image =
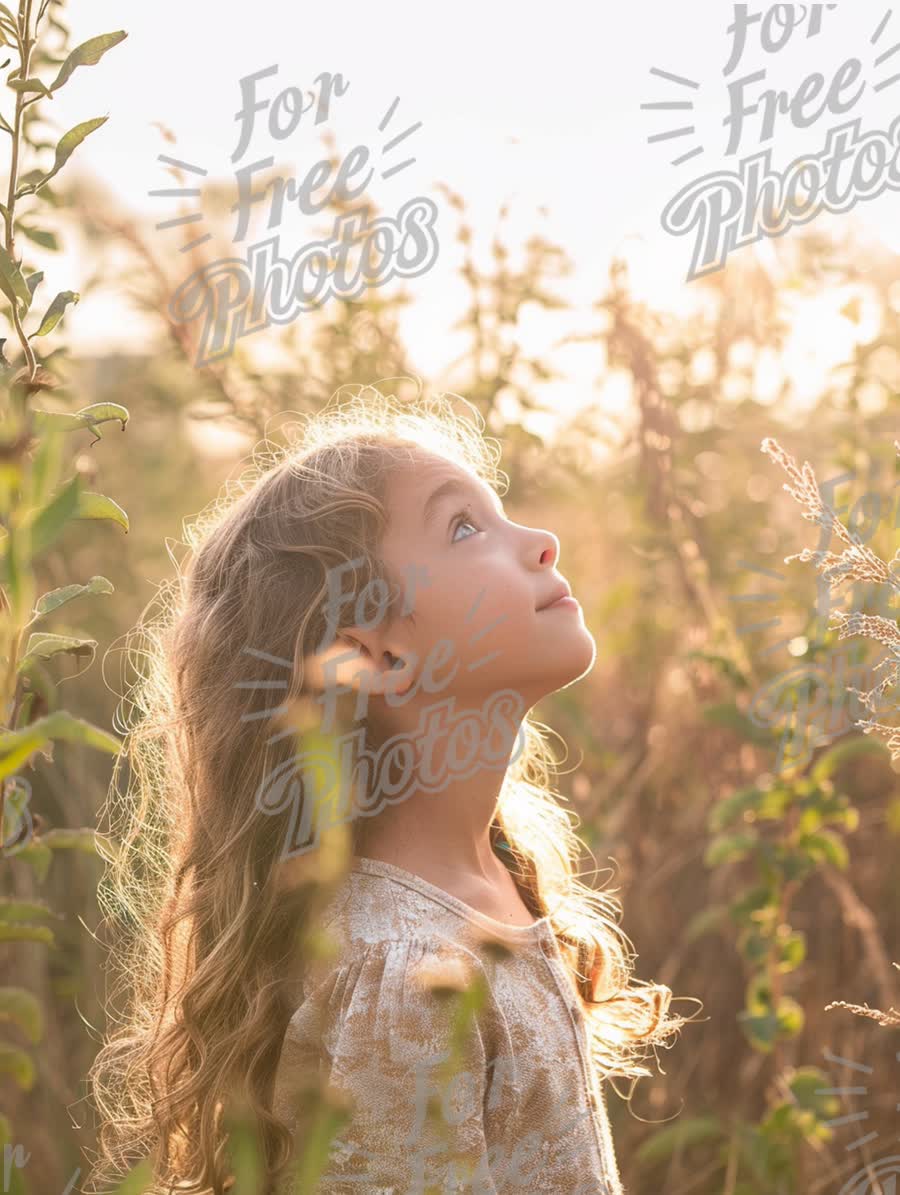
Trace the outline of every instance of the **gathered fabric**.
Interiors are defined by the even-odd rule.
[[[303,1142],[311,1130],[305,1115],[311,1081],[329,1085],[351,1113],[333,1141],[318,1187],[320,1195],[423,1195],[427,1192],[516,1195],[547,1191],[559,1195],[624,1195],[616,1163],[603,1089],[591,1066],[583,1007],[547,917],[523,927],[501,924],[409,871],[381,861],[358,856],[326,910],[323,928],[337,947],[334,956],[313,960],[304,979],[301,1000],[288,1025],[276,1074],[273,1108]],[[485,993],[461,1035],[457,1031],[458,994],[477,980]]]

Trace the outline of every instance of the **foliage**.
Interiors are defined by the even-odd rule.
[[[0,251],[0,290],[9,302],[8,316],[21,352],[21,366],[2,358],[3,411],[0,426],[0,640],[2,647],[0,682],[0,854],[4,869],[26,866],[42,884],[56,851],[95,851],[95,832],[87,829],[44,829],[43,820],[28,809],[31,786],[24,769],[34,771],[39,757],[53,765],[56,742],[78,743],[109,755],[118,752],[118,738],[60,706],[54,670],[65,658],[93,660],[96,642],[77,633],[47,631],[42,622],[76,598],[113,591],[111,583],[100,575],[40,592],[39,573],[47,555],[55,549],[73,520],[110,520],[128,529],[127,516],[110,497],[88,490],[79,472],[65,478],[64,443],[67,432],[89,427],[99,439],[101,425],[114,419],[124,427],[129,415],[123,406],[95,403],[74,413],[31,406],[34,395],[56,390],[63,397],[58,378],[37,355],[31,338],[51,335],[79,294],[68,289],[57,294],[29,334],[24,326],[44,274],[28,269],[15,250],[17,232],[46,249],[56,249],[55,237],[39,228],[40,209],[33,207],[23,218],[19,204],[34,196],[40,205],[52,200],[47,183],[59,173],[83,139],[105,123],[106,117],[78,124],[57,141],[53,165],[22,174],[25,148],[44,149],[31,135],[41,101],[63,88],[77,68],[94,64],[126,35],[122,32],[94,38],[65,54],[51,83],[45,85],[34,72],[57,61],[40,40],[42,22],[65,40],[68,32],[58,18],[59,0],[22,1],[17,14],[0,4],[0,40],[16,55],[16,65],[6,79],[15,99],[12,120],[0,117],[0,129],[10,140],[8,194],[0,209],[6,229]],[[2,1079],[29,1093],[37,1080],[38,1065],[31,1047],[40,1046],[45,1034],[45,1013],[37,996],[19,985],[0,988],[0,1021],[17,1031],[24,1044],[9,1039],[0,1044]],[[25,942],[57,949],[57,914],[45,901],[0,897],[0,941],[5,952],[17,953]],[[17,1132],[7,1117],[0,1119],[0,1136],[10,1145]],[[32,1187],[17,1167],[13,1179],[22,1195]]]

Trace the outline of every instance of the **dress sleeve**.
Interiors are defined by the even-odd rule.
[[[454,1033],[454,1014],[462,1001],[435,993],[434,986],[460,990],[480,978],[489,993],[484,967],[475,954],[456,944],[392,939],[356,947],[356,956],[342,962],[329,982],[320,985],[291,1021],[282,1056],[288,1071],[303,1058],[317,1060],[319,1079],[334,1089],[351,1115],[334,1136],[316,1189],[320,1195],[423,1195],[431,1189],[475,1195],[496,1195],[485,1138],[485,1102],[489,1086],[487,1050],[477,1012],[469,1018],[464,1032]],[[320,1033],[317,1046],[309,1040],[313,1029]],[[296,1156],[303,1154],[303,1143],[295,1140]]]

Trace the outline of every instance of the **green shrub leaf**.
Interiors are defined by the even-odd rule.
[[[89,426],[93,431],[102,422],[117,420],[121,422],[123,430],[130,416],[127,408],[115,403],[106,402],[89,405],[73,413],[63,412],[51,412],[35,408],[32,412],[36,426],[42,428],[52,426],[61,431],[77,430]]]
[[[802,835],[798,841],[798,847],[815,861],[828,863],[842,870],[846,870],[849,863],[849,853],[847,847],[841,838],[833,832],[825,829],[816,832]]]
[[[9,87],[20,92],[36,92],[46,96],[50,96],[51,92],[39,78],[31,77],[23,80],[18,78],[8,79],[7,82]]]
[[[50,87],[50,91],[54,92],[64,85],[77,67],[96,65],[107,51],[125,39],[128,35],[124,30],[97,36],[78,46],[71,52],[63,63],[56,78]]]
[[[43,318],[39,327],[31,336],[42,336],[47,334],[55,328],[64,314],[66,308],[69,304],[76,305],[80,299],[80,293],[69,290],[57,294],[52,301]]]
[[[0,1021],[12,1022],[18,1026],[32,1044],[37,1044],[41,1039],[44,1027],[43,1012],[40,1002],[32,993],[17,987],[0,987]]]
[[[110,1195],[144,1195],[153,1180],[153,1174],[150,1159],[146,1157],[134,1167],[122,1182]]]
[[[9,1074],[21,1089],[28,1091],[32,1088],[36,1075],[36,1069],[32,1059],[25,1051],[6,1044],[0,1043],[0,1072]]]
[[[21,198],[36,191],[58,173],[68,160],[76,148],[94,131],[105,123],[109,117],[103,116],[80,123],[65,133],[56,146],[55,164],[45,176],[36,171],[39,177],[29,176],[30,180],[16,191],[16,198]]]
[[[95,855],[99,854],[97,845],[99,836],[96,831],[89,827],[72,829],[64,828],[55,828],[42,835],[41,841],[54,850],[62,849],[75,850],[88,854]]]
[[[77,519],[109,519],[121,525],[127,533],[129,527],[128,515],[111,499],[99,493],[83,492],[79,497]]]
[[[701,1144],[719,1139],[725,1135],[725,1131],[720,1120],[713,1116],[707,1116],[684,1119],[669,1127],[656,1132],[651,1138],[636,1150],[636,1157],[640,1166],[649,1166],[659,1164],[669,1159],[674,1153],[694,1144]]]
[[[58,654],[70,654],[76,657],[88,656],[93,660],[97,646],[97,640],[84,639],[47,632],[35,632],[30,635],[25,651],[19,663],[19,669],[26,668],[36,659],[47,660]]]
[[[55,938],[52,930],[46,926],[29,923],[6,922],[0,921],[0,942],[29,941],[38,942],[49,945],[55,944]]]
[[[61,740],[78,743],[115,755],[122,747],[118,739],[90,723],[61,709],[15,731],[0,732],[0,779],[13,774],[28,760],[33,753],[52,740]],[[49,842],[49,836],[45,835],[44,841]]]
[[[12,304],[21,304],[20,315],[27,313],[31,304],[31,293],[18,265],[14,262],[5,248],[0,244],[0,289]]]
[[[103,593],[109,594],[114,592],[114,586],[104,577],[96,574],[85,584],[72,584],[60,587],[41,595],[35,606],[36,615],[43,616],[49,613],[77,597],[82,595]]]
[[[39,882],[43,883],[46,878],[53,857],[52,852],[40,839],[34,839],[9,855],[19,861],[25,862],[31,866]]]
[[[817,782],[830,777],[845,763],[853,759],[869,754],[879,754],[889,760],[888,748],[883,741],[867,736],[858,736],[831,748],[823,754],[813,767],[810,774],[812,779]]]
[[[741,832],[732,834],[720,835],[711,842],[707,848],[704,857],[705,864],[709,867],[719,866],[727,862],[733,862],[744,858],[758,843],[758,836],[752,832]]]
[[[58,917],[57,913],[44,901],[13,899],[0,899],[0,920],[7,921],[16,921],[29,920],[43,916]]]

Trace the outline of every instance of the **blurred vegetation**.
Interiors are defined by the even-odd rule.
[[[537,712],[568,745],[563,788],[594,858],[585,858],[585,878],[612,865],[641,975],[702,1001],[705,1020],[689,1027],[661,1063],[666,1073],[638,1084],[630,1104],[610,1095],[610,1114],[624,1185],[631,1195],[791,1195],[838,1190],[851,1174],[877,1161],[896,1125],[896,1027],[831,1004],[890,1009],[898,1000],[900,791],[889,751],[843,719],[824,729],[809,720],[808,670],[834,656],[838,636],[821,619],[815,570],[783,559],[814,541],[759,447],[770,436],[813,465],[820,480],[852,472],[842,491],[847,509],[871,489],[893,504],[868,541],[888,561],[898,546],[895,434],[900,400],[900,288],[895,255],[845,239],[827,239],[812,227],[773,242],[770,267],[751,254],[734,255],[727,269],[690,285],[705,301],[690,319],[650,309],[633,297],[627,260],[613,259],[590,325],[572,339],[596,349],[598,392],[545,443],[528,425],[537,386],[560,378],[559,367],[530,355],[519,317],[566,308],[559,286],[573,268],[562,249],[536,234],[523,246],[503,242],[503,210],[488,262],[477,260],[464,197],[444,186],[440,233],[445,252],[455,238],[470,299],[460,321],[467,350],[424,385],[467,395],[503,442],[512,517],[552,528],[562,540],[560,568],[580,600],[599,649],[593,674],[543,703]],[[95,727],[113,726],[116,702],[131,680],[115,648],[169,570],[183,520],[215,496],[228,473],[264,435],[276,440],[294,412],[314,409],[346,382],[385,383],[398,395],[417,390],[416,345],[402,343],[397,316],[411,296],[393,285],[327,305],[278,332],[280,363],[261,365],[251,337],[223,361],[195,369],[196,329],[173,322],[166,305],[177,282],[175,253],[83,177],[61,192],[61,220],[90,247],[100,281],[158,321],[159,338],[140,355],[61,356],[57,365],[71,393],[140,410],[140,434],[82,442],[78,474],[134,511],[127,541],[115,526],[75,523],[34,562],[38,593],[103,573],[117,597],[81,611],[104,660],[67,677],[67,705]],[[95,939],[97,859],[72,851],[42,880],[14,858],[3,861],[3,891],[23,902],[45,897],[56,910],[54,952],[26,942],[0,947],[6,971],[23,969],[43,1003],[47,1031],[35,1053],[39,1081],[24,1090],[2,1075],[3,1107],[30,1152],[28,1191],[61,1192],[93,1136],[82,1083],[103,1027],[102,944]],[[877,326],[839,367],[800,424],[783,415],[790,382],[773,403],[759,400],[761,369],[784,349],[793,304],[853,287],[842,317],[860,327],[862,303],[878,312]],[[33,771],[30,807],[48,829],[93,825],[109,784],[109,758],[69,745]],[[218,215],[215,240],[190,252],[191,269],[228,254],[230,188],[205,185],[203,211]],[[629,407],[613,428],[598,389],[613,376],[628,385]],[[205,432],[234,431],[231,453]],[[54,393],[55,410],[82,406]]]

